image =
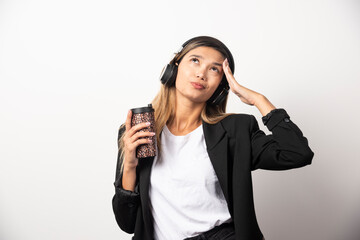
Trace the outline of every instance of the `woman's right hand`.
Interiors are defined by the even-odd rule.
[[[155,133],[153,132],[139,132],[139,130],[146,128],[151,124],[149,123],[142,123],[135,125],[132,128],[131,125],[132,112],[133,111],[129,110],[125,124],[126,128],[124,135],[125,134],[123,139],[124,143],[124,168],[131,169],[135,169],[138,164],[138,158],[136,158],[136,149],[139,145],[143,144],[147,144],[152,143],[150,139],[143,137],[151,137],[155,135]]]

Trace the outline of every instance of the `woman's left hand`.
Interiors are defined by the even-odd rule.
[[[255,105],[257,100],[258,99],[262,96],[260,93],[256,92],[245,87],[239,84],[234,77],[229,66],[228,61],[226,58],[223,63],[223,67],[224,73],[229,84],[231,91],[237,95],[241,100],[243,102],[249,105]]]

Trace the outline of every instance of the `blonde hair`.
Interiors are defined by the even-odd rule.
[[[162,130],[167,123],[172,121],[175,115],[176,102],[175,101],[175,85],[169,87],[162,83],[160,90],[152,102],[152,105],[155,111],[156,142],[158,150],[158,154],[161,153],[161,140],[160,138]],[[214,38],[205,36],[203,37],[197,37],[197,39],[189,43],[179,52],[178,52],[170,62],[170,64],[179,63],[186,54],[193,49],[202,46],[209,46],[220,52],[223,56],[228,58],[233,73],[234,71],[234,65],[232,57],[224,50],[225,46],[218,40]],[[228,96],[219,104],[214,105],[207,102],[204,107],[200,115],[201,120],[209,124],[215,124],[232,114],[226,113],[226,108]],[[124,155],[124,135],[123,133],[118,142],[120,160]],[[121,172],[125,161],[121,160]],[[120,128],[124,127],[123,124]]]

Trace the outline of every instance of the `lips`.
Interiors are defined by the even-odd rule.
[[[199,83],[195,82],[191,82],[191,84],[192,84],[194,88],[199,89],[205,89],[205,86]]]

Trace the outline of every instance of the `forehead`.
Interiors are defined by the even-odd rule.
[[[206,59],[208,59],[214,61],[223,61],[224,59],[224,58],[220,52],[211,47],[208,47],[202,46],[191,50],[184,56],[187,57],[188,57],[192,55],[198,55]]]

